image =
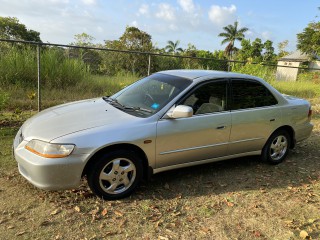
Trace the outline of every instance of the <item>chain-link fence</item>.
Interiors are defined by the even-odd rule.
[[[0,39],[0,110],[4,108],[12,110],[19,109],[42,109],[54,105],[66,102],[112,94],[142,77],[162,70],[175,69],[202,69],[239,72],[255,75],[270,81],[275,80],[280,68],[285,68],[284,72],[288,72],[292,69],[297,72],[305,72],[311,69],[300,67],[269,65],[243,62],[222,60],[211,58],[201,58],[193,56],[174,55],[151,52],[142,52],[90,47],[85,47],[33,42]]]

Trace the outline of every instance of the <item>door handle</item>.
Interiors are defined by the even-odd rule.
[[[270,118],[270,122],[272,122],[276,120],[275,118],[271,119]]]
[[[215,128],[221,130],[226,128],[226,126],[219,126]]]

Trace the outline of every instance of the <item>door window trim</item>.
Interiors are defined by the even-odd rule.
[[[230,112],[230,88],[229,78],[220,78],[216,79],[210,79],[200,82],[194,86],[180,98],[178,99],[174,105],[179,105],[189,97],[198,89],[207,84],[214,83],[225,82],[226,84],[226,106],[225,110],[221,111],[205,113],[198,114],[194,114],[192,117],[204,116],[205,115],[218,114],[223,113]]]
[[[229,81],[229,92],[230,100],[229,98],[230,106],[230,111],[234,112],[237,111],[241,111],[253,109],[258,109],[269,108],[274,107],[279,104],[279,102],[277,98],[274,95],[264,84],[259,81],[253,79],[245,78],[230,78]],[[233,109],[233,93],[232,82],[235,81],[240,81],[251,82],[256,83],[264,87],[271,95],[276,101],[276,104],[263,106],[255,107],[243,108],[237,109]]]

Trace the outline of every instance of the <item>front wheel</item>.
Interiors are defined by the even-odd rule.
[[[288,154],[291,142],[291,140],[289,134],[284,130],[280,130],[273,133],[268,140],[262,151],[262,159],[267,162],[271,164],[277,164],[282,162]]]
[[[129,196],[134,190],[140,181],[142,176],[142,165],[141,161],[134,152],[120,150],[104,154],[97,158],[90,168],[87,174],[88,184],[93,193],[102,198],[109,200],[113,200],[123,198]]]

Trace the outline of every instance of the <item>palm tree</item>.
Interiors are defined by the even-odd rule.
[[[178,49],[178,44],[179,46],[180,42],[178,39],[176,42],[170,41],[166,42],[168,43],[166,47],[164,48],[168,51],[167,52],[174,54],[173,55],[180,52],[183,52],[183,49],[179,47]]]
[[[221,44],[223,44],[228,43],[228,44],[225,49],[225,54],[230,57],[230,60],[232,58],[232,54],[236,49],[234,46],[235,41],[237,40],[241,41],[244,37],[244,33],[249,29],[245,27],[244,28],[238,29],[238,21],[237,21],[233,23],[235,24],[233,25],[229,24],[228,26],[223,27],[223,28],[225,32],[220,33],[218,36],[220,37],[224,37],[225,39],[222,40]]]

